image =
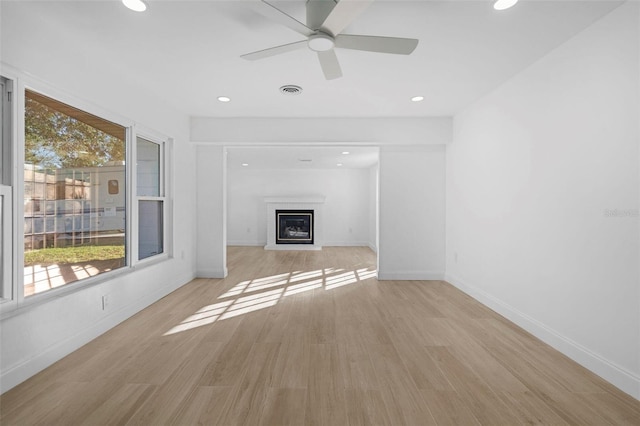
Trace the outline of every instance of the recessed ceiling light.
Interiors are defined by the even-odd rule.
[[[424,100],[424,97],[422,96],[415,96],[411,98],[411,101],[414,102],[420,102]]]
[[[348,151],[343,151],[342,153],[343,155],[347,155],[351,153]]]
[[[225,96],[219,96],[217,99],[218,101],[226,103],[226,102],[230,102],[232,100],[229,97]]]
[[[122,0],[122,3],[128,8],[132,10],[137,12],[141,12],[145,11],[147,7],[145,2],[141,0]]]
[[[245,167],[249,166],[249,164],[247,163],[242,163],[242,166]]]
[[[341,163],[337,163],[338,168],[339,167],[343,166],[343,164]]]
[[[495,10],[504,10],[510,8],[516,4],[518,0],[497,0],[494,4],[494,6],[493,6]]]

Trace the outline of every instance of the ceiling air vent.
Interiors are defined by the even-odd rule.
[[[301,93],[302,93],[302,88],[298,86],[294,85],[285,85],[279,88],[280,92],[287,95],[297,95]]]

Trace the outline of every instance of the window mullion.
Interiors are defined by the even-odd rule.
[[[127,168],[128,172],[127,179],[130,184],[128,185],[129,191],[127,199],[128,201],[128,211],[130,220],[128,222],[129,239],[128,244],[129,249],[127,255],[129,265],[135,265],[138,261],[139,208],[137,189],[137,151],[136,147],[137,133],[135,126],[131,126],[128,130],[127,135],[127,153],[128,163],[134,166]]]

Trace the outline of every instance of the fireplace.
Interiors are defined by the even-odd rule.
[[[265,250],[322,250],[322,245],[324,241],[323,210],[324,209],[325,197],[320,195],[313,195],[311,196],[273,196],[264,198],[266,218],[265,222],[266,226],[266,241]],[[296,233],[301,231],[289,232],[289,237],[282,235],[283,238],[278,238],[280,235],[279,227],[280,218],[287,218],[283,213],[302,214],[305,218],[309,219],[309,236]]]
[[[314,244],[314,210],[275,210],[276,222],[276,244]]]

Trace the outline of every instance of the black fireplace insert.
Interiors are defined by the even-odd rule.
[[[313,227],[314,223],[313,218],[314,210],[276,210],[276,244],[314,244],[314,238]]]

